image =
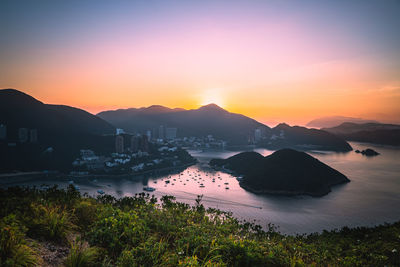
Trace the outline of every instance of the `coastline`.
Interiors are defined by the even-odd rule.
[[[195,160],[194,162],[183,164],[178,166],[164,167],[164,168],[148,170],[139,172],[132,173],[112,174],[96,174],[74,175],[63,173],[58,171],[46,172],[41,171],[27,172],[8,173],[0,174],[0,180],[5,179],[16,178],[14,179],[23,178],[33,178],[46,176],[47,177],[51,176],[52,177],[63,177],[86,178],[102,178],[106,177],[119,178],[125,178],[130,177],[141,176],[147,174],[155,174],[172,171],[177,170],[191,166],[197,163]]]

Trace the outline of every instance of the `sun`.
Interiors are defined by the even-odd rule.
[[[225,104],[222,96],[220,92],[220,89],[210,89],[204,91],[201,96],[201,101],[200,103],[202,106],[210,104],[215,104],[221,107],[224,107],[224,103]]]

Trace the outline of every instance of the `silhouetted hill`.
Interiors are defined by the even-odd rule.
[[[327,150],[344,152],[352,150],[351,146],[342,138],[337,136],[333,134],[322,130],[314,129],[309,129],[304,127],[296,126],[292,127],[284,123],[282,123],[273,128],[272,128],[270,137],[262,141],[261,145],[267,148],[271,149],[290,148],[294,148],[304,150]]]
[[[228,141],[229,145],[246,145],[249,141],[254,139],[254,133],[255,129],[259,128],[263,130],[263,139],[257,142],[261,146],[273,149],[278,149],[288,147],[300,148],[305,150],[310,149],[315,149],[339,151],[350,151],[351,147],[346,141],[341,138],[326,132],[315,129],[309,129],[302,127],[291,127],[285,124],[281,124],[272,129],[267,126],[241,114],[231,113],[214,104],[210,104],[193,110],[171,109],[159,106],[146,108],[99,112],[98,116],[106,120],[117,127],[122,128],[129,132],[143,132],[147,130],[157,129],[161,124],[165,127],[174,127],[178,128],[178,137],[191,136],[202,137],[210,134],[217,138]]]
[[[244,188],[255,193],[269,193],[274,194],[297,195],[303,194],[314,196],[322,196],[331,192],[331,186],[343,183],[350,182],[347,177],[334,169],[321,162],[317,159],[305,153],[290,149],[283,149],[265,157],[255,152],[244,152],[231,157],[227,159],[214,159],[210,161],[210,165],[225,168],[244,176],[239,184]]]
[[[267,132],[270,128],[252,119],[240,114],[231,113],[214,104],[210,104],[193,110],[173,109],[158,106],[154,110],[154,106],[147,108],[118,110],[114,111],[107,111],[99,113],[98,116],[102,118],[117,127],[122,128],[129,132],[143,132],[146,130],[158,129],[161,124],[165,127],[174,127],[178,128],[178,137],[190,136],[203,137],[211,134],[216,138],[225,140],[233,144],[247,144],[249,136],[253,136],[255,128],[264,128]]]
[[[114,133],[115,128],[104,120],[83,110],[67,106],[59,105],[51,105],[45,104],[22,92],[12,89],[4,89],[0,91],[0,123],[6,124],[8,129],[25,127],[26,128],[35,128],[39,131],[57,131],[69,133],[106,134]]]
[[[328,128],[324,128],[323,130],[337,135],[349,141],[353,141],[373,143],[387,145],[391,145],[400,146],[400,125],[391,124],[369,123],[362,124],[350,123],[344,123],[336,127]]]
[[[341,116],[327,116],[329,117],[324,117],[315,119],[306,124],[307,127],[318,128],[328,128],[337,126],[345,122],[360,123],[377,123],[377,121],[372,120],[368,120],[360,118],[349,117]]]
[[[6,125],[7,129],[7,140],[0,140],[1,151],[0,152],[0,170],[28,170],[48,168],[51,169],[67,169],[75,156],[79,153],[79,149],[88,148],[98,151],[113,149],[114,147],[112,138],[100,136],[103,134],[110,134],[116,131],[114,127],[102,119],[83,110],[67,106],[45,104],[26,94],[17,90],[11,89],[0,90],[0,124]],[[28,138],[27,142],[21,143],[18,138],[18,128],[28,128]],[[37,142],[30,142],[30,129],[37,129]],[[52,147],[53,152],[49,154],[43,153],[48,147]],[[8,144],[16,144],[11,146]]]

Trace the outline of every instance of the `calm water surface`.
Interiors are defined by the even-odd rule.
[[[156,188],[154,195],[159,198],[164,195],[174,195],[177,200],[193,204],[197,195],[203,195],[203,205],[233,212],[233,215],[243,220],[252,221],[263,226],[272,223],[279,227],[279,231],[290,234],[316,232],[325,229],[329,230],[346,226],[368,226],[400,220],[400,149],[356,143],[350,143],[354,149],[363,149],[370,147],[382,154],[378,156],[369,158],[353,152],[345,153],[337,153],[315,152],[309,153],[321,161],[343,173],[352,181],[347,184],[333,187],[332,193],[320,198],[316,198],[305,196],[291,197],[267,195],[256,195],[241,188],[234,176],[225,173],[213,171],[207,164],[211,158],[227,158],[239,152],[225,151],[209,152],[191,151],[192,155],[199,159],[199,163],[186,169],[180,173],[160,177],[152,176],[128,179],[114,178],[110,177],[95,180],[86,178],[79,178],[73,179],[74,183],[79,186],[81,192],[87,192],[91,195],[97,195],[98,188],[117,197],[130,196],[143,191],[143,184]],[[62,187],[66,187],[71,179],[55,180],[51,178],[35,179],[27,179],[17,181],[7,180],[0,180],[0,186],[58,184]],[[255,149],[265,156],[274,152],[264,149]],[[164,182],[170,180],[169,185]]]

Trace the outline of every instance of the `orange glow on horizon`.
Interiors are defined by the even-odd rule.
[[[215,103],[232,112],[240,113],[269,124],[284,122],[292,124],[304,124],[317,117],[336,115],[359,117],[400,123],[400,60],[395,38],[385,41],[386,24],[370,26],[371,18],[358,11],[365,5],[356,5],[343,21],[337,19],[336,15],[348,10],[345,5],[320,6],[317,1],[305,9],[303,4],[293,9],[297,4],[274,4],[269,2],[217,5],[207,3],[197,6],[190,2],[174,7],[164,3],[158,13],[132,2],[125,5],[84,9],[76,24],[70,23],[70,16],[61,12],[67,19],[54,22],[39,12],[34,14],[27,10],[27,14],[40,16],[37,20],[10,20],[10,43],[0,44],[2,59],[0,63],[0,88],[14,88],[25,92],[46,103],[63,104],[82,108],[92,113],[110,109],[150,106],[156,104],[191,109],[210,103]],[[34,32],[28,34],[14,30],[13,25],[18,29],[26,28]],[[146,16],[141,16],[141,8],[148,12]],[[107,13],[112,8],[115,13]]]

